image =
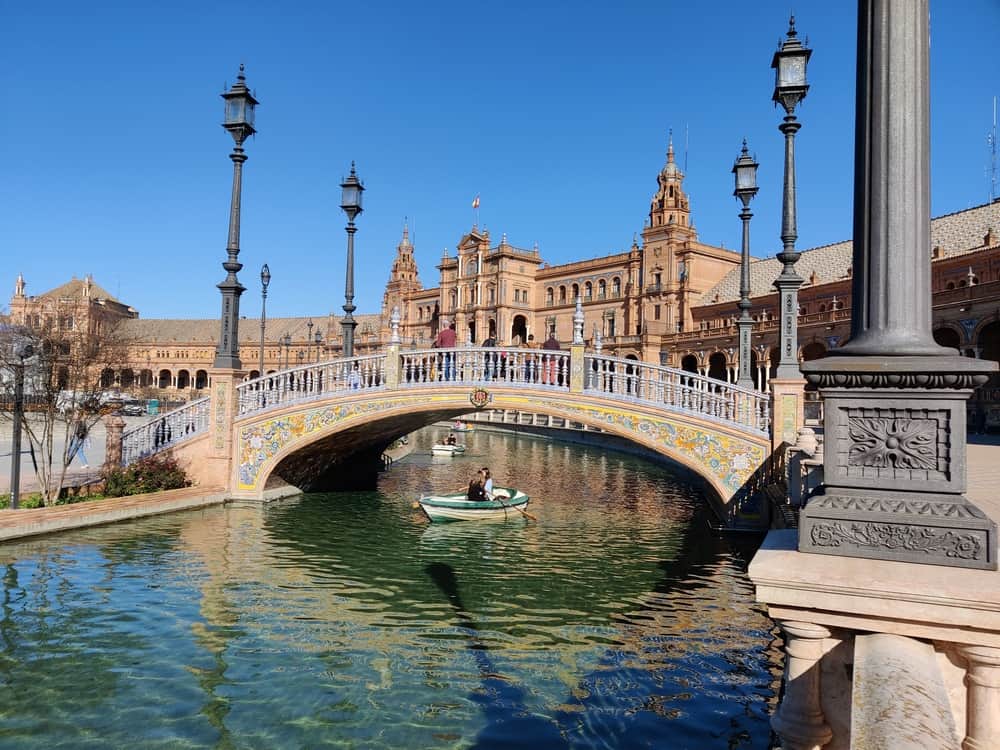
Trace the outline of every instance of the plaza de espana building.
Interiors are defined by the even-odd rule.
[[[441,327],[455,322],[460,345],[493,337],[500,346],[522,345],[530,334],[539,343],[552,331],[566,349],[570,345],[577,297],[582,301],[587,349],[599,346],[603,354],[658,363],[735,382],[740,253],[699,242],[692,210],[671,145],[657,178],[645,225],[627,251],[556,265],[545,262],[537,247],[525,250],[474,226],[458,241],[454,256],[446,251],[437,264],[436,286],[423,286],[406,227],[398,244],[378,314],[356,315],[355,355],[375,354],[389,342],[391,310],[398,307],[403,348],[429,348]],[[179,401],[206,395],[221,323],[216,319],[142,319],[134,308],[115,299],[88,276],[34,296],[26,295],[24,278],[18,276],[9,306],[9,321],[16,325],[52,321],[61,326],[93,326],[93,320],[120,321],[118,331],[129,341],[130,359],[120,370],[105,373],[105,385],[141,396]],[[968,356],[1000,361],[1000,200],[931,219],[933,322],[935,340]],[[817,359],[847,341],[850,334],[852,244],[850,240],[804,250],[794,268],[804,282],[799,291],[799,359]],[[339,356],[342,347],[340,316],[319,312],[311,317],[270,317],[266,320],[265,369],[271,371]],[[773,257],[751,261],[750,273],[753,327],[751,372],[758,387],[765,388],[777,364],[777,294],[772,284],[782,265]],[[259,374],[261,328],[258,318],[240,319],[240,357],[249,378]],[[995,404],[995,426],[1000,427],[1000,382],[993,382],[977,393],[980,416]]]

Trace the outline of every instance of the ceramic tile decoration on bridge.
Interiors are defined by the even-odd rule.
[[[262,498],[270,474],[291,454],[343,430],[389,422],[408,425],[397,429],[398,434],[484,406],[533,409],[575,419],[627,437],[693,469],[715,490],[718,508],[722,510],[770,455],[768,394],[671,368],[585,352],[583,345],[574,345],[570,352],[478,347],[400,351],[398,344],[390,344],[386,353],[297,367],[234,385],[235,395],[212,393],[216,401],[234,398],[233,420],[228,427],[213,423],[215,429],[229,431],[234,455],[221,462],[204,459],[209,452],[209,413],[218,414],[205,398],[124,435],[125,462],[170,448],[195,476],[218,480],[223,472],[233,497]]]

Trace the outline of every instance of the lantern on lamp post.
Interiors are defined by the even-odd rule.
[[[348,217],[347,234],[347,251],[345,293],[345,303],[343,307],[345,315],[341,322],[343,334],[343,356],[348,357],[353,357],[354,341],[354,333],[357,323],[353,317],[353,312],[356,308],[353,302],[354,292],[354,235],[356,231],[354,220],[362,211],[362,195],[365,188],[356,175],[354,162],[352,162],[350,175],[341,183],[342,193],[341,208]]]

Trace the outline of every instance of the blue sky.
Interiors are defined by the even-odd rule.
[[[170,2],[0,2],[0,291],[5,303],[20,270],[35,294],[86,273],[145,317],[218,317],[232,173],[219,95],[242,61],[259,101],[256,138],[246,145],[241,246],[244,315],[259,315],[261,263],[271,266],[268,315],[342,315],[346,250],[339,184],[354,159],[367,189],[356,241],[356,302],[360,312],[377,312],[405,217],[409,219],[424,286],[437,285],[437,261],[472,226],[472,198],[481,195],[480,224],[519,247],[539,246],[543,259],[555,264],[626,249],[642,227],[671,128],[701,241],[738,248],[741,230],[730,170],[745,136],[761,164],[751,237],[754,255],[769,255],[780,247],[781,158],[780,112],[773,107],[771,56],[787,28],[788,2],[544,2]],[[986,202],[993,99],[1000,91],[1000,0],[931,1],[932,69],[932,208],[935,216]],[[797,143],[799,249],[850,238],[852,215],[856,4],[812,1],[795,5],[798,30],[814,50]]]

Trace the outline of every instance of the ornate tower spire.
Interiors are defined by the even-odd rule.
[[[19,273],[15,283],[15,288],[14,297],[23,297],[25,296],[24,292],[26,284],[22,274]]]

